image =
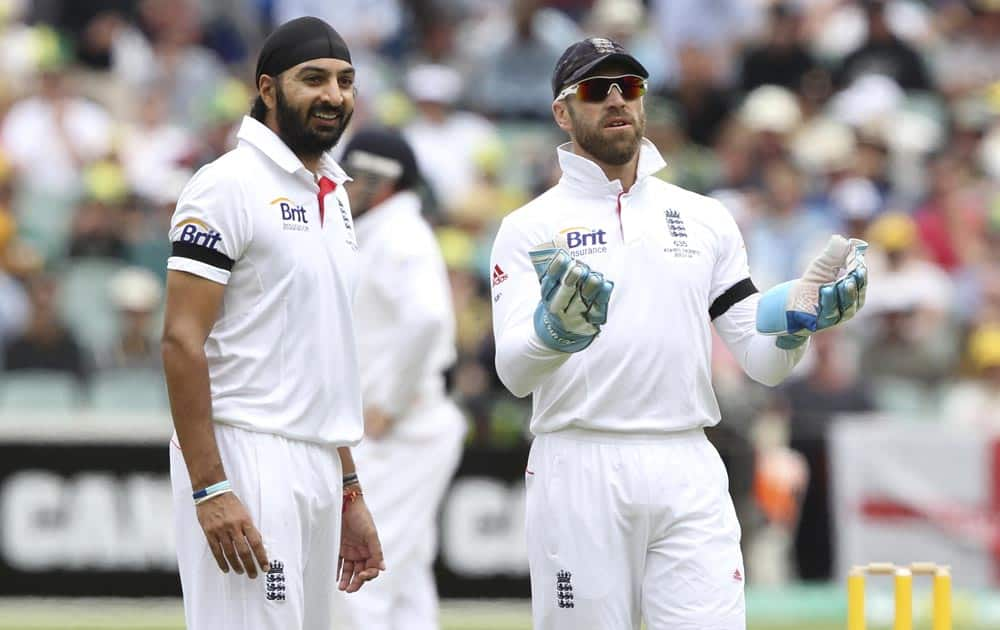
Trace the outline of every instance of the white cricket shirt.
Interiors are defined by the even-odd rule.
[[[750,276],[743,239],[730,213],[719,203],[651,176],[666,165],[650,141],[642,140],[636,182],[626,194],[619,180],[609,181],[598,165],[562,146],[558,153],[563,174],[558,184],[504,219],[496,238],[491,259],[494,331],[497,349],[496,364],[501,381],[518,397],[534,393],[531,430],[537,434],[573,427],[613,432],[658,433],[715,425],[721,417],[711,382],[711,322],[750,377],[774,385],[788,374],[805,350],[786,351],[776,348],[774,338],[756,334],[754,318],[758,298]],[[528,256],[531,248],[551,239],[615,283],[605,326],[590,347],[573,355],[544,347],[534,330],[532,316],[540,298],[539,282]]]
[[[266,125],[246,116],[238,132],[238,147],[199,170],[183,190],[172,219],[170,233],[173,249],[167,268],[191,273],[226,285],[221,312],[205,344],[211,388],[213,416],[216,421],[300,440],[337,445],[355,445],[363,434],[357,354],[352,308],[357,279],[357,242],[344,184],[349,178],[328,154],[322,156],[317,177],[307,170],[291,150]]]
[[[421,215],[420,200],[415,192],[399,192],[356,219],[362,269],[371,270],[360,278],[355,306],[361,367],[362,398],[365,405],[377,406],[395,419],[393,434],[410,437],[427,437],[451,429],[462,431],[463,425],[455,426],[452,414],[429,414],[416,412],[442,403],[445,398],[444,371],[455,361],[455,323],[447,269],[433,232]]]

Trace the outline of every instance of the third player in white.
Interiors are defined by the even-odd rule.
[[[366,439],[353,452],[363,471],[369,507],[378,526],[389,568],[379,581],[337,602],[342,630],[437,630],[438,606],[432,567],[436,549],[438,507],[459,462],[466,421],[456,405],[446,396],[444,372],[455,360],[455,323],[446,266],[431,228],[421,215],[421,201],[414,189],[419,179],[415,157],[404,139],[395,131],[372,129],[360,131],[346,147],[342,161],[354,180],[347,185],[358,237],[360,266],[368,271],[360,277],[355,303]]]

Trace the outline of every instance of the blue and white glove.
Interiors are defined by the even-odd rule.
[[[852,318],[864,305],[868,281],[864,253],[869,244],[859,239],[848,239],[840,235],[833,235],[820,256],[813,260],[801,278],[775,286],[762,295],[757,308],[756,326],[759,333],[777,336],[776,345],[784,349],[792,349],[801,346],[811,334],[844,322]]]
[[[600,331],[600,326],[607,321],[608,306],[614,284],[604,278],[601,273],[593,271],[584,263],[574,260],[565,250],[557,248],[553,243],[546,243],[530,250],[531,260],[541,283],[541,298],[534,315],[534,328],[541,341],[551,349],[568,353],[575,353],[588,347]]]

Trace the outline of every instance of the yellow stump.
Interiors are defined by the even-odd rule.
[[[898,568],[895,573],[895,617],[894,630],[913,630],[912,615],[912,574],[910,570],[905,568]]]
[[[933,599],[932,626],[933,630],[952,630],[951,602],[951,579],[949,567],[940,567],[935,571],[933,579]]]
[[[863,567],[853,567],[849,573],[847,586],[848,592],[848,621],[847,630],[865,630],[865,575]]]

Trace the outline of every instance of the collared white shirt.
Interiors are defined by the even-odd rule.
[[[393,432],[398,436],[425,437],[449,431],[461,431],[463,426],[454,427],[452,414],[415,413],[445,401],[444,371],[455,361],[455,321],[447,269],[433,232],[421,215],[420,199],[414,192],[406,191],[396,194],[356,219],[362,269],[371,270],[360,278],[355,308],[361,365],[362,398],[365,406],[376,406],[394,418]]]
[[[190,273],[226,285],[222,309],[205,345],[210,380],[213,416],[216,421],[302,440],[335,445],[355,445],[363,434],[357,352],[352,307],[357,281],[357,242],[344,184],[349,178],[329,155],[322,156],[318,171],[336,185],[323,199],[324,214],[321,220],[318,180],[268,127],[247,116],[240,127],[238,147],[198,171],[182,192],[170,228],[173,253],[168,262],[168,269]]]
[[[773,339],[756,334],[753,316],[757,301],[740,232],[730,213],[717,201],[680,188],[651,176],[666,165],[650,141],[642,140],[636,182],[626,194],[619,180],[609,181],[598,165],[562,146],[558,152],[563,175],[558,184],[504,219],[495,241],[491,261],[496,364],[500,378],[516,396],[534,393],[531,430],[537,434],[573,427],[625,433],[662,433],[717,424],[721,415],[711,385],[711,322],[750,376],[772,384],[787,375],[802,353],[776,349]],[[530,248],[552,240],[615,283],[606,324],[594,342],[583,351],[569,355],[545,347],[533,330],[532,317],[540,298],[539,282],[529,259]]]

